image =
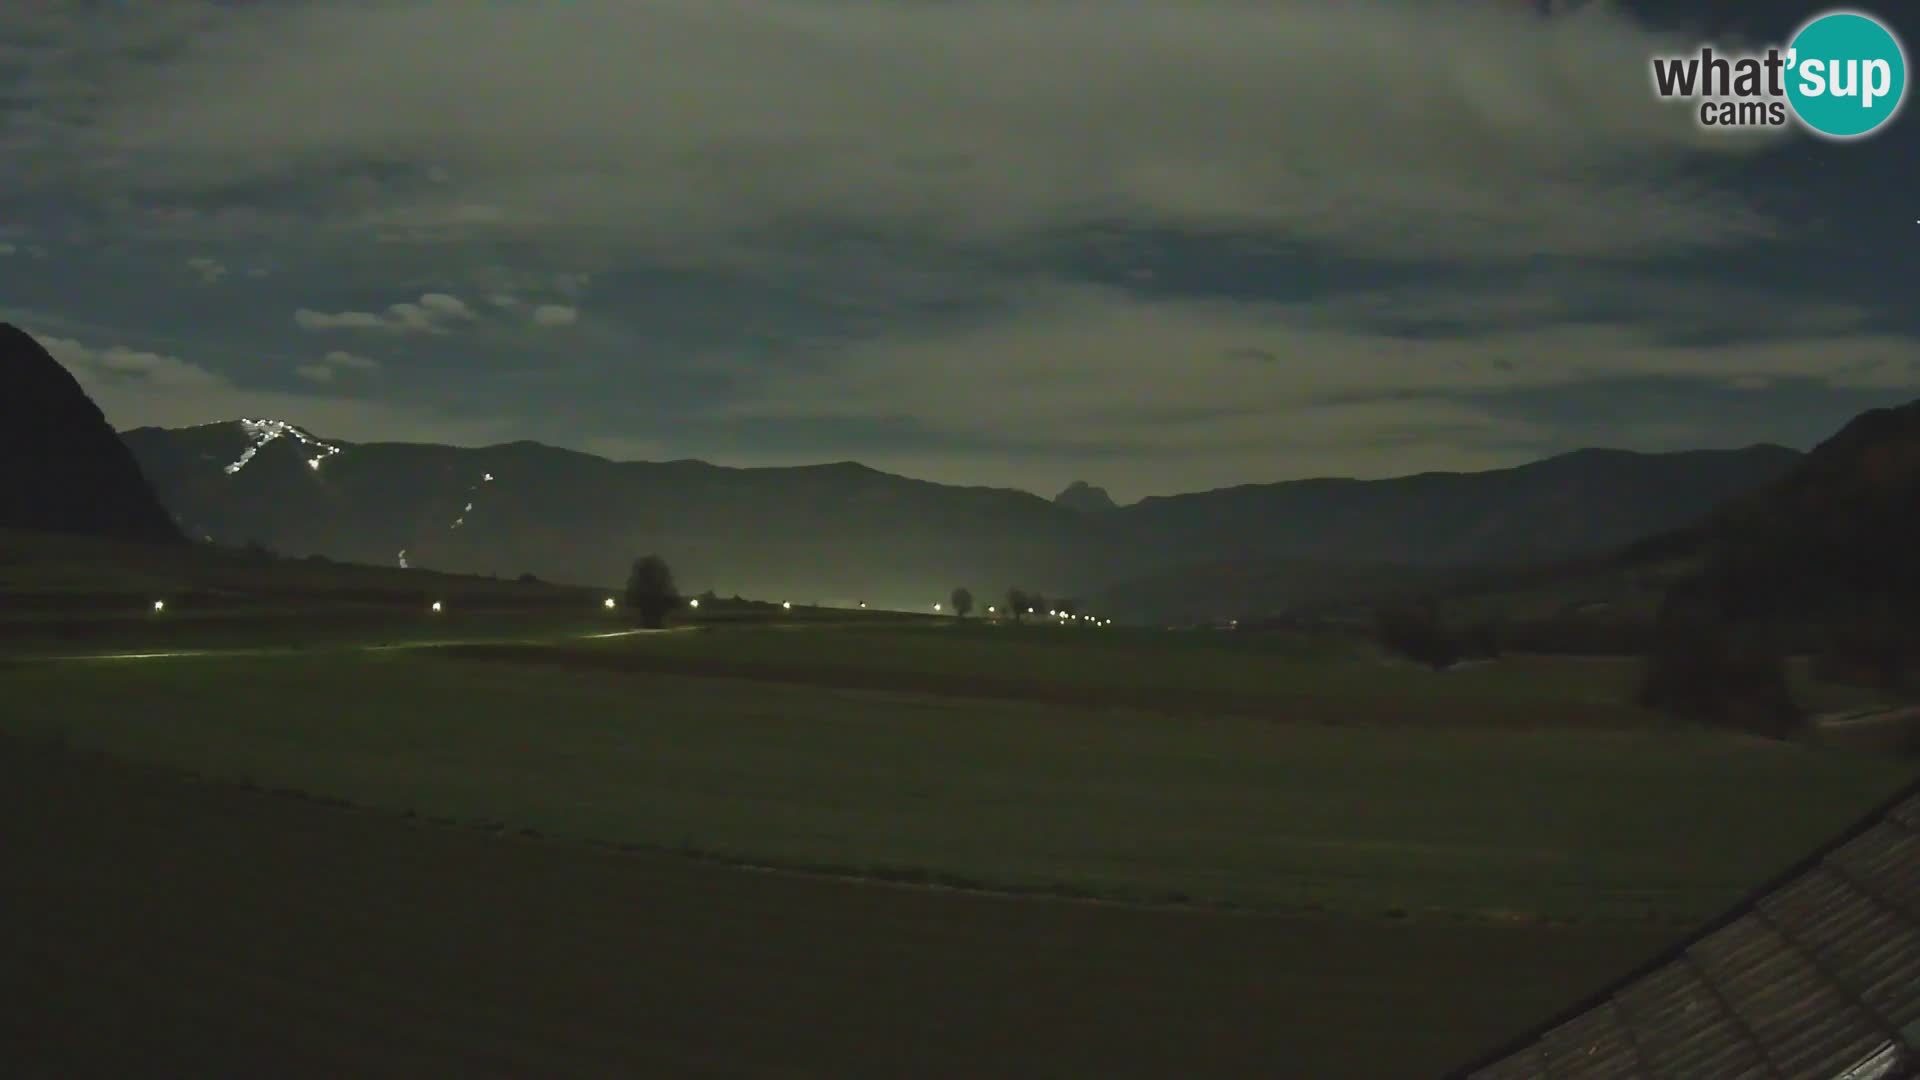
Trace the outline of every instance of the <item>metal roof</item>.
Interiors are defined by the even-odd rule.
[[[1890,799],[1824,848],[1811,854],[1681,943],[1569,1010],[1448,1076],[1450,1080],[1515,1080],[1542,1077],[1588,1080],[1712,1080],[1749,1077],[1776,1080],[1904,1080],[1920,1076],[1920,782]]]

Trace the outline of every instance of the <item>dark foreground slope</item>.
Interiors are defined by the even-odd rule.
[[[1428,1076],[1629,965],[1657,944],[1645,932],[1294,921],[989,897],[783,876],[443,827],[185,779],[67,751],[0,738],[0,819],[8,822],[0,909],[0,1037],[12,1075],[782,1075],[786,1076],[1177,1075]]]
[[[26,332],[10,324],[0,323],[0,528],[83,534],[151,542],[178,542],[182,539],[170,516],[153,493],[131,453],[75,379]]]

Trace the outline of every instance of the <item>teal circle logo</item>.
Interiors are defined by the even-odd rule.
[[[1789,66],[1786,90],[1790,105],[1800,122],[1816,134],[1835,139],[1849,139],[1867,135],[1894,119],[1904,99],[1906,64],[1904,49],[1889,27],[1873,17],[1853,11],[1834,11],[1816,17],[1803,26],[1789,44]]]

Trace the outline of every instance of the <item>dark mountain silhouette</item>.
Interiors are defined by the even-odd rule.
[[[130,452],[73,376],[24,330],[0,322],[0,528],[80,534],[153,542],[180,542],[181,535]]]
[[[1356,562],[1451,564],[1530,562],[1615,547],[1698,516],[1703,510],[1779,478],[1802,456],[1785,447],[1762,445],[1740,450],[1650,454],[1600,449],[1581,450],[1510,469],[1473,473],[1430,473],[1376,481],[1326,479],[1243,486],[1187,495],[1149,498],[1124,510],[1132,526],[1157,549],[1208,555],[1212,561],[1271,557]]]
[[[1116,509],[1116,504],[1104,488],[1091,485],[1084,481],[1075,481],[1053,498],[1054,503],[1065,508],[1085,513],[1097,513]]]
[[[1262,560],[1439,566],[1608,550],[1652,529],[1674,528],[1719,502],[1778,477],[1799,455],[1780,448],[1654,456],[1590,450],[1510,470],[1371,481],[1304,481],[1177,496],[1089,515],[1022,491],[932,485],[849,463],[789,468],[726,468],[697,461],[622,463],[527,442],[473,449],[396,443],[342,444],[273,421],[242,421],[179,430],[139,429],[123,436],[191,535],[236,544],[257,540],[281,552],[394,565],[404,555],[412,566],[602,584],[618,584],[636,553],[658,552],[672,564],[682,588],[778,598],[919,608],[943,599],[956,582],[997,593],[1011,584],[1074,596],[1185,565]]]
[[[348,444],[253,420],[178,430],[140,429],[125,435],[192,535],[233,544],[257,539],[280,552],[390,565],[402,559],[413,566],[508,575],[531,572],[546,580],[617,585],[638,553],[659,552],[689,595],[706,589],[799,602],[859,603],[921,608],[945,598],[956,581],[996,589],[1006,580],[1058,581],[1101,572],[1097,539],[1081,518],[1027,492],[942,486],[893,476],[851,462],[794,468],[727,468],[696,461],[622,463],[525,441],[477,449],[398,443]]]
[[[1634,539],[1698,519],[1706,509],[1775,481],[1801,459],[1799,452],[1762,444],[1741,450],[1645,454],[1613,450],[1581,450],[1514,468],[1477,473],[1432,473],[1385,480],[1314,480],[1239,487],[1189,495],[1148,499],[1121,512],[1144,543],[1157,551],[1188,554],[1142,575],[1113,583],[1095,601],[1127,617],[1205,621],[1369,602],[1394,596],[1506,580],[1515,566],[1552,580],[1564,563],[1610,558]]]
[[[1797,619],[1849,619],[1868,612],[1920,627],[1920,489],[1920,400],[1903,406],[1865,412],[1818,446],[1781,479],[1722,507],[1697,526],[1638,546],[1642,552],[1691,551],[1705,562],[1705,574],[1738,616]]]
[[[1920,664],[1920,502],[1920,400],[1901,407],[1865,412],[1771,480],[1708,506],[1680,526],[1656,531],[1613,551],[1517,566],[1491,566],[1421,578],[1394,567],[1365,576],[1366,595],[1333,597],[1343,603],[1357,599],[1401,600],[1412,594],[1434,595],[1455,615],[1531,624],[1529,647],[1641,651],[1649,629],[1665,618],[1686,619],[1771,641],[1784,650],[1829,655],[1839,663],[1891,686],[1904,665]],[[1295,568],[1300,604],[1310,607],[1326,593],[1326,580]]]

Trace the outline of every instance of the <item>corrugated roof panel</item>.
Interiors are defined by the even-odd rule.
[[[1685,963],[1673,963],[1618,994],[1619,1007],[1631,1018],[1642,1052],[1655,1072],[1670,1076],[1728,1075],[1740,1069],[1765,1068],[1760,1050],[1704,982]]]
[[[1546,1034],[1540,1041],[1545,1063],[1552,1076],[1598,1080],[1635,1078],[1644,1076],[1635,1047],[1619,1020],[1616,1007],[1609,1005],[1584,1014]]]
[[[1916,784],[1823,849],[1808,856],[1686,943],[1481,1064],[1478,1071],[1453,1074],[1495,1080],[1524,1076],[1600,1080],[1653,1077],[1681,1080],[1916,1080],[1920,1073],[1920,956],[1920,784]],[[1891,1051],[1897,1037],[1905,1040],[1904,1061]]]

